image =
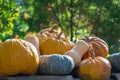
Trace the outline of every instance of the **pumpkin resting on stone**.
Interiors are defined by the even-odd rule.
[[[95,56],[101,56],[105,58],[106,58],[107,55],[109,50],[107,43],[103,40],[97,37],[86,37],[81,39],[85,41],[89,44],[92,45],[93,48],[95,53]],[[83,54],[85,55],[81,58],[84,59],[91,56],[91,52],[89,49],[86,53],[87,54]]]
[[[83,80],[109,80],[111,72],[111,65],[109,61],[107,59],[100,56],[95,57],[94,49],[90,49],[91,51],[92,57],[89,57],[81,61],[81,62],[78,68],[78,76]]]
[[[50,55],[41,55],[39,59],[39,63],[38,74],[54,75],[61,75],[68,74],[73,70],[74,66],[74,62],[72,58],[66,55],[54,54]]]
[[[39,58],[36,48],[30,43],[24,40],[18,39],[9,39],[0,44],[0,76],[7,76],[21,74],[34,74],[37,70],[39,62]]]

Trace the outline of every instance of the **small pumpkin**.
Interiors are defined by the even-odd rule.
[[[39,62],[39,57],[36,49],[32,44],[27,41],[19,39],[7,39],[7,40],[1,43],[0,48],[0,76],[7,76],[21,74],[34,74],[37,70]]]
[[[89,44],[92,45],[93,48],[95,53],[95,56],[101,56],[105,58],[107,57],[107,54],[109,50],[108,44],[103,40],[97,37],[93,37],[89,36],[90,37],[80,38],[85,41]],[[91,52],[89,49],[88,51],[82,58],[82,60],[86,58],[91,56]]]
[[[64,55],[67,55],[73,58],[75,65],[76,66],[80,63],[81,59],[85,53],[89,50],[89,46],[84,40],[80,40],[77,42],[76,43],[73,48],[65,53]]]
[[[120,53],[115,53],[111,55],[107,58],[111,64],[112,67],[111,72],[114,73],[120,73]]]
[[[73,43],[69,40],[65,38],[61,38],[62,32],[56,37],[52,37],[48,38],[43,42],[42,42],[40,47],[40,51],[42,55],[47,55],[56,53],[63,54],[69,50],[73,47]]]
[[[111,72],[111,65],[109,61],[107,59],[100,56],[95,57],[95,53],[94,53],[93,49],[91,49],[92,55],[92,57],[89,57],[81,61],[80,66],[78,68],[78,76],[83,80],[109,80]]]
[[[28,41],[34,45],[37,50],[38,54],[39,55],[40,55],[39,46],[39,42],[38,38],[34,35],[29,35],[24,39],[27,41]]]
[[[74,66],[74,62],[72,58],[66,55],[54,54],[50,55],[41,55],[39,59],[39,63],[38,74],[54,75],[61,75],[68,74],[73,70]]]

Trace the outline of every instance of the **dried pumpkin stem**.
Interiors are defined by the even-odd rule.
[[[90,48],[91,54],[92,55],[92,59],[95,59],[95,53],[93,48]]]
[[[14,38],[17,39],[20,37],[17,35],[15,35]]]
[[[49,32],[52,33],[54,29],[54,27],[52,27]]]
[[[84,37],[86,38],[86,42],[89,43],[90,43],[90,40],[88,36]]]
[[[63,32],[60,32],[57,37],[56,39],[59,39],[61,36]]]
[[[88,36],[86,36],[86,41],[87,39],[86,43],[87,42],[90,48],[92,59],[95,59],[95,53],[93,48],[91,44],[90,45],[90,40]]]

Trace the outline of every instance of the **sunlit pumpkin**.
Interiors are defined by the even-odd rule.
[[[52,27],[53,28],[47,28],[40,31],[36,36],[39,40],[39,50],[40,52],[40,48],[42,43],[43,42],[49,38],[53,37],[57,37],[57,36],[59,33],[57,30]],[[67,38],[64,33],[62,33],[61,38]]]
[[[46,55],[52,54],[56,53],[63,54],[69,50],[72,49],[73,45],[73,43],[69,40],[65,38],[61,37],[62,33],[61,31],[61,33],[56,36],[57,37],[52,37],[48,38],[43,42],[41,43],[40,50],[41,54]]]
[[[72,58],[66,55],[61,55],[57,53],[50,55],[41,55],[39,58],[39,63],[38,74],[53,75],[61,75],[70,74],[73,69],[74,69],[74,62]]]
[[[91,44],[94,50],[95,54],[95,56],[101,56],[105,58],[106,57],[109,50],[107,43],[103,40],[97,37],[86,37],[81,39],[85,41],[89,44]],[[81,58],[84,59],[91,56],[91,51],[90,50]]]
[[[1,42],[0,49],[0,76],[7,76],[21,74],[34,74],[36,71],[38,67],[39,61],[39,57],[36,49],[32,44],[27,41],[19,39],[7,39],[7,40],[2,43]]]
[[[40,46],[42,42],[48,38],[52,37],[56,37],[59,33],[57,30],[52,27],[53,28],[47,28],[42,30],[36,35],[38,38],[40,42]],[[66,36],[65,37],[64,33],[60,36],[65,38]]]
[[[89,57],[81,61],[80,65],[78,69],[78,76],[83,80],[109,80],[111,72],[111,65],[109,61],[107,59],[100,56],[95,57],[93,49],[91,50],[92,54],[92,57]]]
[[[39,34],[36,35],[36,36],[39,40],[39,45],[40,47],[41,43],[45,41],[48,37],[52,37],[50,36],[49,36],[43,33]]]

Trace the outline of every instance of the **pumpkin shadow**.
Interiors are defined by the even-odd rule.
[[[78,71],[77,72],[78,68],[79,67],[75,67],[70,74],[71,75],[75,78],[79,78],[77,73]]]
[[[111,75],[110,78],[110,80],[119,80],[115,75]]]

